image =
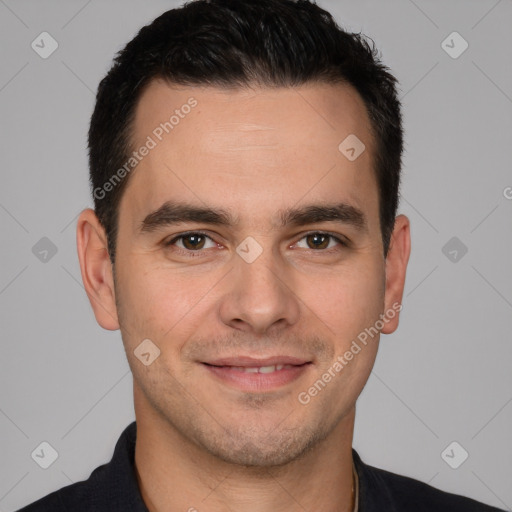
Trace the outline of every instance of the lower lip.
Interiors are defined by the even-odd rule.
[[[296,380],[307,371],[311,363],[306,363],[302,365],[286,368],[269,373],[249,373],[234,369],[228,366],[214,366],[202,364],[208,371],[223,382],[228,384],[243,391],[260,392],[266,392],[275,390]]]

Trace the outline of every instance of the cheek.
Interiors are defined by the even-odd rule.
[[[198,326],[199,318],[208,302],[208,292],[213,286],[212,277],[207,275],[193,278],[175,271],[148,264],[145,260],[137,258],[125,264],[120,272],[118,301],[121,307],[121,319],[124,330],[130,339],[134,338],[133,342],[140,338],[150,338],[163,349],[171,339],[176,350],[180,348],[176,343],[178,339],[182,345]]]
[[[332,272],[324,276],[317,276],[313,279],[309,276],[304,276],[298,294],[323,322],[331,329],[331,333],[336,336],[357,335],[359,330],[374,323],[382,311],[384,301],[383,270],[376,264],[364,266],[341,268],[336,272]]]

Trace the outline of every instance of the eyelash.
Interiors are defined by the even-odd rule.
[[[175,245],[176,242],[191,235],[201,235],[209,239],[213,242],[216,243],[206,232],[199,230],[197,231],[192,231],[180,234],[169,241],[164,243],[165,247],[169,247]],[[337,236],[331,233],[323,231],[312,231],[304,234],[299,240],[299,241],[311,235],[321,235],[329,237],[339,243],[343,247],[348,247],[348,243]],[[177,252],[183,254],[187,257],[193,258],[197,257],[201,257],[205,250],[200,249],[196,251],[178,248],[174,248]],[[332,248],[328,249],[318,249],[320,250],[309,249],[314,252],[325,253],[329,254],[341,250],[338,248]]]

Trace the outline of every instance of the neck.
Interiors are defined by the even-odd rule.
[[[183,436],[139,397],[136,401],[137,436],[135,452],[135,464],[138,482],[142,497],[150,512],[168,512],[197,511],[226,512],[235,510],[239,512],[268,511],[297,512],[307,510],[322,510],[326,512],[352,512],[354,504],[352,464],[352,444],[355,407],[346,415],[329,435],[300,458],[280,467],[250,467],[227,463],[210,454]]]

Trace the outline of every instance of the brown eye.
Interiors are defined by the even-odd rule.
[[[331,252],[331,250],[338,250],[348,245],[342,240],[342,239],[329,233],[319,232],[313,232],[305,235],[298,243],[299,245],[304,239],[306,243],[302,248],[309,249],[314,251],[327,252]]]
[[[305,236],[308,242],[308,246],[313,249],[324,249],[328,247],[329,243],[330,236],[320,233],[315,233]]]
[[[181,237],[183,245],[186,249],[190,250],[201,249],[203,248],[206,237],[201,234],[195,233],[187,235]]]
[[[215,242],[206,234],[199,232],[189,232],[177,236],[165,244],[166,247],[175,246],[176,250],[183,253],[202,252],[203,249],[215,247]],[[211,242],[209,246],[205,246],[207,242]]]

